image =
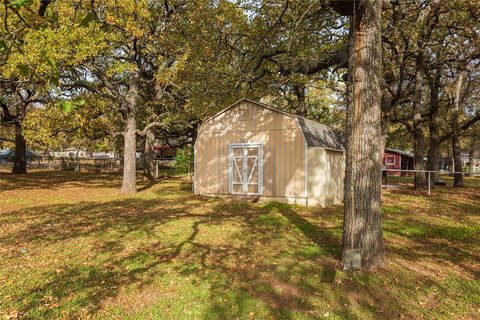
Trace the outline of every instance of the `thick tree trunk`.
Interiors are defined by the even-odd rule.
[[[122,194],[133,194],[137,192],[136,185],[136,123],[134,115],[128,115],[126,121],[126,126],[123,134],[124,138],[124,147],[123,154],[124,158],[123,171],[123,175],[121,191]]]
[[[303,116],[301,117],[306,117],[307,115],[307,111],[305,97],[306,99],[305,90],[305,85],[301,84],[293,86],[295,94],[297,98],[297,102],[296,115]]]
[[[361,269],[371,269],[384,266],[384,253],[382,227],[381,204],[382,147],[380,143],[382,134],[381,129],[381,103],[382,59],[381,36],[381,0],[365,0],[358,3],[356,17],[351,19],[349,72],[350,86],[353,97],[347,117],[347,141],[344,209],[343,242],[342,262],[345,269],[354,268],[349,263],[348,252],[353,249],[361,251]]]
[[[415,96],[413,106],[413,132],[414,164],[414,169],[416,170],[425,171],[424,150],[425,145],[423,128],[422,109],[422,100],[424,73],[424,62],[423,55],[419,54],[417,58],[416,65],[415,90]],[[424,190],[428,187],[426,176],[424,172],[414,172],[414,181],[415,189],[420,190]]]
[[[452,133],[451,140],[454,168],[455,173],[453,187],[463,187],[463,176],[462,172],[463,170],[461,157],[460,140],[460,127],[459,123],[461,98],[461,92],[465,75],[465,72],[460,72],[457,81],[455,90],[455,94],[453,104],[451,126],[452,124]]]
[[[12,170],[12,173],[17,174],[27,174],[27,153],[26,142],[23,136],[21,124],[18,120],[15,124],[15,151],[14,162]]]
[[[453,134],[451,139],[452,147],[453,159],[454,167],[453,167],[455,172],[454,177],[454,181],[453,186],[456,187],[463,187],[463,176],[462,172],[463,168],[462,164],[461,153],[460,144],[460,140],[457,134]]]
[[[136,136],[137,132],[136,117],[137,100],[139,95],[139,84],[140,70],[132,70],[129,75],[130,81],[129,89],[125,98],[124,104],[122,107],[122,115],[125,122],[125,127],[123,135],[124,139],[124,160],[121,193],[124,194],[133,194],[137,192],[136,183]],[[134,45],[130,55],[130,59],[132,62],[136,61],[137,55],[136,46]],[[133,44],[137,44],[135,40]]]
[[[426,170],[429,171],[437,171],[438,169],[438,160],[440,149],[440,143],[437,135],[437,137],[432,138],[431,136],[430,139],[430,145],[428,150],[427,157]],[[436,173],[431,173],[430,175],[432,182],[436,181],[437,179]],[[434,187],[434,183],[432,183],[431,185],[432,189]],[[438,130],[434,130],[437,132],[433,134],[438,134]]]
[[[439,129],[440,125],[438,117],[439,109],[439,98],[441,73],[438,69],[435,71],[434,78],[429,82],[430,90],[430,99],[429,122],[429,149],[427,155],[427,161],[426,166],[427,170],[432,171],[437,171],[438,167],[438,158],[440,146],[440,142]],[[434,182],[436,179],[436,174],[432,172],[431,178]],[[430,184],[433,186],[435,184]]]
[[[149,128],[145,133],[145,137],[144,160],[144,177],[150,181],[148,182],[153,182],[155,181],[154,164],[154,151],[155,133],[154,128]]]

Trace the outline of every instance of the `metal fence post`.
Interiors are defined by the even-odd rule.
[[[432,172],[428,171],[428,195],[431,195],[431,173]]]

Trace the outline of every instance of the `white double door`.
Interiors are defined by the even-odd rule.
[[[229,189],[231,194],[256,195],[261,195],[262,193],[263,170],[262,151],[262,145],[255,143],[238,143],[229,145]]]

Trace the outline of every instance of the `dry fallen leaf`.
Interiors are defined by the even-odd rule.
[[[17,319],[19,315],[19,312],[16,310],[11,311],[9,314],[8,313],[5,317],[5,319]]]

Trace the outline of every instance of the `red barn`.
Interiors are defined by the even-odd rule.
[[[414,170],[414,159],[413,154],[405,151],[394,149],[386,148],[385,151],[383,161],[385,169],[406,170]],[[388,174],[398,176],[407,174],[399,171],[389,171]]]
[[[159,160],[171,160],[175,159],[176,155],[177,148],[173,147],[168,144],[165,144],[161,145],[155,145],[154,149],[155,151],[155,158]]]

